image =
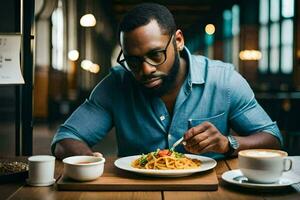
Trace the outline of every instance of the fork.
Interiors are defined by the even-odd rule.
[[[172,146],[172,147],[169,149],[173,151],[175,148],[177,146],[182,143],[184,145],[185,145],[185,141],[182,140],[185,138],[182,137],[176,141]]]

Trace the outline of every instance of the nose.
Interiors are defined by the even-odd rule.
[[[143,75],[149,75],[155,72],[156,71],[156,67],[149,64],[144,61],[145,62],[140,63],[142,64],[141,69],[142,76]]]

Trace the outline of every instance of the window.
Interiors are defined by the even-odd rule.
[[[223,27],[224,45],[224,61],[227,62],[232,62],[232,14],[231,10],[225,10],[223,13]]]
[[[260,0],[259,11],[259,21],[260,25],[259,32],[259,47],[262,54],[262,58],[259,62],[259,70],[260,74],[264,74],[277,75],[279,74],[288,75],[292,74],[293,68],[293,41],[294,11],[294,0]]]
[[[237,55],[239,54],[239,42],[240,24],[240,20],[239,22],[240,16],[240,7],[237,5],[233,5],[231,9],[224,10],[223,15],[223,26],[224,46],[224,61],[232,63],[237,67],[239,63],[239,59]]]
[[[58,6],[54,11],[51,17],[52,25],[52,39],[51,37],[52,43],[52,65],[54,69],[59,70],[63,70],[63,45],[63,39],[64,34],[63,29],[63,14],[62,3],[60,0],[58,3]]]

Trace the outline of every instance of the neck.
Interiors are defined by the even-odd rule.
[[[185,60],[181,57],[180,58],[180,67],[176,78],[175,83],[172,89],[166,94],[161,97],[161,98],[166,104],[169,103],[173,104],[175,101],[181,87],[186,77],[187,71],[187,64]]]

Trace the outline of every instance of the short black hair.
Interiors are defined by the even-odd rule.
[[[141,26],[147,25],[151,20],[155,20],[158,24],[163,33],[166,34],[171,35],[176,31],[177,27],[173,16],[169,10],[164,6],[156,3],[143,3],[136,6],[131,10],[127,13],[124,16],[119,25],[118,33],[118,37],[120,37],[120,33],[123,32],[129,32]]]

